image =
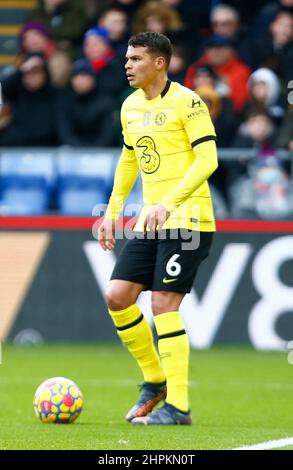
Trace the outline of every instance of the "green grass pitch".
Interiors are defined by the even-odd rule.
[[[0,449],[87,449],[120,450],[139,449],[144,450],[183,449],[228,449],[293,436],[292,418],[293,414],[293,366],[288,363],[286,353],[258,352],[246,347],[219,347],[206,351],[192,351],[190,359],[190,394],[193,419],[193,426],[150,427],[134,426],[124,421],[124,415],[136,400],[138,393],[137,384],[142,382],[141,376],[133,360],[122,346],[109,344],[96,345],[72,344],[36,346],[15,346],[7,344],[3,346],[3,363],[0,367]],[[84,395],[85,401],[83,412],[75,423],[68,425],[42,424],[34,415],[32,403],[34,392],[39,384],[46,379],[54,376],[64,376],[77,382]]]

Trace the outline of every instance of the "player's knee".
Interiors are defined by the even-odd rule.
[[[121,295],[122,294],[118,291],[110,288],[106,294],[106,302],[109,309],[115,311],[123,310],[129,306],[129,299],[125,300],[125,296]]]
[[[171,310],[172,310],[172,302],[170,302],[170,299],[168,295],[168,292],[157,292],[152,294],[152,310],[154,315],[159,315],[157,314],[165,313]]]

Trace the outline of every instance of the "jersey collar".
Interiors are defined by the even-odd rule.
[[[145,97],[143,90],[141,90],[145,105],[146,106],[153,106],[153,105],[158,103],[165,97],[169,90],[172,82],[168,79],[164,88],[163,91],[154,98],[151,100],[147,100]]]
[[[162,98],[168,93],[171,83],[172,82],[168,79],[164,88],[160,95],[161,95],[161,99]]]

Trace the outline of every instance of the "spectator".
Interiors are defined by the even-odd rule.
[[[263,67],[271,68],[285,83],[292,79],[293,73],[293,16],[290,12],[284,11],[280,11],[276,16],[271,23],[269,28],[269,32],[260,37],[256,42],[255,49],[255,54],[257,59],[257,63]]]
[[[212,9],[210,18],[211,24],[211,29],[213,34],[225,37],[231,40],[237,54],[241,60],[243,62],[253,68],[254,63],[252,49],[252,44],[246,36],[243,29],[238,11],[229,5],[221,4]]]
[[[288,217],[292,220],[293,210],[292,187],[291,189],[289,175],[283,167],[279,159],[276,154],[275,149],[267,149],[267,152],[264,150],[259,153],[255,166],[251,172],[257,212],[260,217],[268,219],[272,218],[281,219]]]
[[[20,33],[20,39],[21,53],[19,59],[20,63],[22,61],[22,57],[35,52],[43,54],[47,59],[52,85],[61,88],[68,84],[70,74],[71,62],[69,55],[66,52],[58,50],[56,42],[50,37],[49,30],[46,25],[36,21],[34,22],[29,22],[24,25]]]
[[[228,98],[229,94],[229,88],[226,84],[224,80],[218,76],[214,71],[212,67],[206,65],[204,66],[200,66],[196,69],[196,73],[193,78],[192,89],[196,90],[201,87],[210,87],[214,89],[221,98]]]
[[[185,54],[189,63],[194,56],[194,51],[197,50],[197,28],[191,29],[191,27],[183,23],[179,13],[173,8],[162,3],[154,1],[150,1],[139,9],[134,19],[133,26],[133,30],[134,34],[145,31],[157,32],[165,34],[169,37],[173,45],[183,46],[185,50]]]
[[[293,195],[288,173],[286,172],[277,156],[274,148],[268,148],[264,147],[258,149],[255,159],[248,164],[248,173],[234,180],[230,188],[231,206],[231,211],[232,217],[239,218],[283,219],[285,218],[292,220],[293,212]]]
[[[184,23],[186,25],[191,28],[195,31],[199,31],[199,29],[204,27],[207,28],[208,26],[208,20],[210,12],[211,4],[212,2],[209,0],[201,0],[200,2],[196,2],[193,0],[160,0],[160,3],[169,7],[176,10],[180,16]]]
[[[232,141],[234,133],[237,127],[238,120],[234,112],[232,103],[228,96],[229,90],[224,82],[215,73],[211,67],[207,66],[202,66],[198,68],[194,77],[194,85],[193,89],[204,99],[210,109],[215,127],[217,136],[217,142],[220,147],[229,147]]]
[[[185,80],[185,85],[193,90],[194,80],[198,67],[207,65],[211,67],[218,77],[225,81],[229,91],[228,97],[231,99],[235,112],[241,112],[248,99],[247,81],[250,75],[250,71],[249,67],[242,63],[235,52],[230,39],[222,36],[213,35],[208,41],[205,54],[197,61],[188,68]]]
[[[20,70],[9,76],[2,84],[5,102],[9,104],[12,110],[12,114],[11,121],[0,132],[0,146],[51,146],[56,145],[55,121],[56,117],[55,99],[56,97],[55,92],[50,83],[46,60],[41,54],[31,54],[26,59],[21,66]]]
[[[293,201],[289,183],[289,177],[280,160],[277,155],[275,145],[275,128],[273,122],[268,115],[262,111],[251,113],[246,122],[241,125],[240,130],[240,134],[235,141],[235,147],[255,148],[256,152],[256,157],[245,167],[240,163],[230,168],[229,183],[232,206],[232,215],[236,217],[249,217],[272,218],[292,217],[293,213],[292,204]]]
[[[92,8],[92,16],[95,15],[95,17],[99,16],[101,13],[110,8],[117,8],[125,12],[128,19],[128,28],[130,31],[130,25],[132,24],[133,18],[136,12],[147,0],[95,0],[95,12],[93,12],[94,9]]]
[[[160,3],[176,11],[183,22],[183,31],[181,31],[181,44],[184,40],[185,55],[190,62],[196,59],[201,54],[200,45],[200,39],[199,37],[200,31],[204,36],[208,30],[209,17],[211,5],[211,0],[202,0],[199,2],[192,0],[160,0]],[[176,42],[178,42],[176,36],[175,38]]]
[[[205,103],[206,103],[210,113],[211,118],[214,124],[215,124],[221,113],[222,109],[222,103],[221,98],[213,88],[209,86],[203,86],[196,89],[196,93],[200,96]]]
[[[238,131],[238,134],[234,142],[234,147],[247,148],[251,148],[257,146],[261,146],[265,145],[270,146],[274,146],[274,143],[276,135],[276,129],[273,122],[268,114],[264,111],[259,110],[252,112],[244,123],[242,123]]]
[[[211,25],[213,33],[219,35],[233,39],[235,37],[239,35],[241,25],[240,18],[238,11],[234,8],[228,5],[222,4],[216,6],[212,9],[210,17]]]
[[[237,126],[237,120],[233,111],[232,104],[230,100],[226,98],[222,98],[216,91],[215,87],[209,86],[201,86],[195,89],[196,93],[198,93],[208,106],[210,113],[212,119],[214,124],[217,136],[217,142],[220,147],[229,147],[232,142],[233,136]]]
[[[238,129],[232,145],[233,147],[253,149],[254,148],[258,150],[262,149],[262,147],[268,147],[272,148],[275,146],[276,128],[272,120],[265,110],[261,109],[256,109],[250,113],[250,114],[244,122],[242,122]],[[239,160],[238,162],[225,162],[226,173],[227,177],[226,184],[229,188],[240,175],[247,174],[247,166],[243,161]]]
[[[247,106],[249,112],[255,109],[264,109],[275,122],[275,123],[279,125],[284,116],[285,112],[280,100],[280,83],[278,78],[274,72],[266,68],[261,68],[253,72],[248,81],[248,86],[250,94],[250,100]]]
[[[99,27],[94,27],[87,31],[84,38],[83,47],[84,57],[90,62],[92,69],[96,72],[98,88],[102,91],[109,93],[118,98],[120,94],[127,86],[126,76],[124,70],[123,63],[121,63],[121,58],[115,56],[115,52],[111,46],[108,32],[105,28]]]
[[[36,21],[32,21],[24,24],[20,32],[19,39],[21,51],[26,55],[31,53],[38,52],[42,53],[47,59],[51,57],[57,50],[57,45],[55,41],[51,38],[50,33],[48,27],[44,24],[40,22]]]
[[[57,42],[62,49],[69,50],[78,45],[83,34],[86,28],[85,14],[83,4],[81,0],[39,0],[39,4],[29,17],[30,20],[41,22],[47,26],[53,39]]]
[[[208,85],[201,85],[194,89],[207,105],[214,125],[217,137],[217,143],[219,147],[229,147],[232,141],[237,125],[237,121],[234,114],[232,104],[230,100],[226,98],[222,98],[216,90],[215,80]],[[211,177],[211,184],[220,191],[227,200],[227,194],[226,179],[229,172],[229,164],[227,169],[226,162],[222,162],[217,171]],[[207,78],[208,73],[199,73],[200,78],[198,82],[203,82],[202,78],[205,74]]]
[[[112,47],[118,55],[125,57],[125,55],[127,48],[127,33],[128,23],[127,14],[121,8],[113,7],[106,10],[100,15],[97,25],[105,28],[108,32]]]
[[[206,103],[208,107],[215,127],[217,138],[217,143],[219,147],[228,147],[231,145],[237,126],[238,120],[234,112],[232,102],[227,96],[227,88],[222,81],[214,72],[210,67],[206,66],[197,68],[197,73],[194,79],[194,89]],[[226,181],[230,168],[225,161],[223,161],[215,174],[212,175],[211,182],[223,194],[226,199],[228,198],[227,191]]]
[[[271,1],[261,9],[258,15],[254,18],[253,23],[250,34],[255,37],[261,36],[267,33],[269,29],[271,23],[278,13],[285,10],[293,14],[293,0],[279,0],[275,1]]]
[[[90,63],[85,59],[80,59],[74,63],[72,68],[71,87],[66,96],[59,105],[58,120],[58,128],[59,140],[62,145],[83,146],[105,146],[114,145],[113,135],[115,134],[114,107],[113,99],[108,95],[98,89],[95,74],[91,67]]]
[[[165,34],[171,34],[179,31],[183,26],[181,19],[178,13],[173,9],[167,6],[162,4],[155,1],[148,2],[138,10],[136,15],[134,19],[133,28],[134,35],[144,31],[157,32]]]

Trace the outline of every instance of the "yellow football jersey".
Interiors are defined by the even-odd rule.
[[[217,158],[215,144],[216,137],[214,128],[206,105],[197,94],[175,82],[168,81],[162,93],[152,100],[146,100],[143,90],[139,89],[125,99],[121,111],[121,118],[124,141],[124,147],[116,170],[113,190],[105,217],[117,219],[123,207],[124,202],[132,187],[140,170],[142,180],[144,205],[134,230],[142,231],[145,218],[148,210],[160,202],[172,213],[162,229],[185,228],[204,231],[215,231],[215,224],[212,203],[207,179],[217,166]]]

